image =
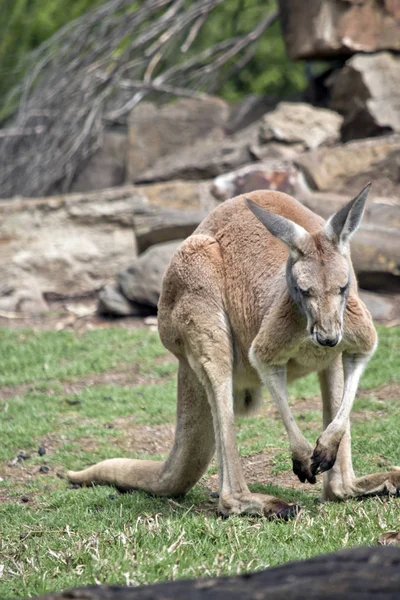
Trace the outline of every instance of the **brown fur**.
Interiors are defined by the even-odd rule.
[[[322,219],[285,194],[259,190],[246,196],[255,204],[300,226],[308,233],[300,236],[291,271],[299,286],[309,286],[312,296],[303,300],[306,317],[289,293],[286,277],[288,250],[283,242],[272,235],[252,213],[241,196],[225,202],[211,213],[177,251],[165,275],[159,306],[159,330],[162,343],[179,358],[178,412],[175,444],[168,459],[162,462],[116,459],[105,461],[81,472],[69,472],[71,482],[87,484],[93,482],[112,483],[123,489],[143,489],[155,494],[175,495],[184,493],[196,483],[204,472],[216,448],[219,466],[220,488],[219,511],[224,514],[251,513],[287,515],[294,509],[282,500],[265,495],[250,493],[242,472],[234,431],[234,412],[250,412],[258,402],[262,382],[267,385],[278,406],[288,432],[294,468],[300,479],[315,482],[315,475],[324,471],[324,494],[327,499],[336,499],[381,491],[393,492],[400,488],[400,473],[396,471],[356,479],[351,466],[349,421],[348,416],[362,369],[376,345],[376,334],[369,313],[357,295],[357,286],[348,251],[328,239]],[[324,409],[324,431],[313,450],[296,425],[287,403],[285,382],[302,376],[312,371],[319,373]],[[310,333],[311,329],[322,337],[338,335],[341,341],[333,347],[318,346]],[[346,303],[340,296],[339,288],[346,283],[350,272],[350,286]]]

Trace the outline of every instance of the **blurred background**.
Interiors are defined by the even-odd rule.
[[[59,328],[78,327],[116,317],[143,318],[154,325],[162,275],[176,247],[216,205],[235,195],[262,188],[287,192],[324,217],[329,216],[372,180],[372,191],[363,225],[353,243],[353,257],[363,297],[376,320],[394,326],[400,323],[400,0],[263,0],[106,0],[2,0],[0,26],[0,321],[6,324],[54,324]]]

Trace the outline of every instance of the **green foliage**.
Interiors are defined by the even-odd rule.
[[[27,52],[34,49],[56,32],[62,26],[81,15],[85,11],[100,4],[102,0],[58,0],[2,0],[0,14],[0,99],[20,80],[23,74],[23,59]]]
[[[275,22],[271,27],[266,30],[256,45],[254,55],[244,68],[236,72],[233,65],[233,75],[224,82],[220,90],[220,94],[229,100],[237,100],[250,93],[262,95],[267,94],[287,95],[303,89],[305,85],[304,67],[301,62],[293,63],[287,58],[279,22]],[[277,0],[226,0],[214,10],[212,16],[207,20],[193,50],[197,51],[226,38],[243,35],[255,29],[260,22],[271,12],[277,8]],[[226,72],[222,72],[222,78],[226,76]],[[230,64],[228,71],[232,68]]]

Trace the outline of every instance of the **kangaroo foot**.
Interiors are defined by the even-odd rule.
[[[353,495],[357,497],[368,496],[378,494],[393,495],[400,496],[400,468],[395,466],[394,470],[387,472],[379,472],[358,478],[354,481],[353,488]]]
[[[300,511],[299,505],[294,504],[290,504],[285,501],[269,495],[246,492],[241,494],[221,494],[219,500],[218,511],[222,516],[227,517],[231,515],[240,514],[259,515],[267,517],[273,517],[286,520],[297,515]]]

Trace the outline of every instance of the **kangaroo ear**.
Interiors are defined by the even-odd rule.
[[[329,218],[324,228],[325,235],[336,244],[343,247],[347,244],[360,225],[364,212],[365,205],[371,185],[369,182],[358,195],[335,214]]]
[[[267,229],[270,233],[285,243],[294,257],[297,257],[303,253],[304,243],[309,239],[310,235],[303,227],[281,216],[269,212],[250,200],[245,198],[248,207],[253,213]]]

